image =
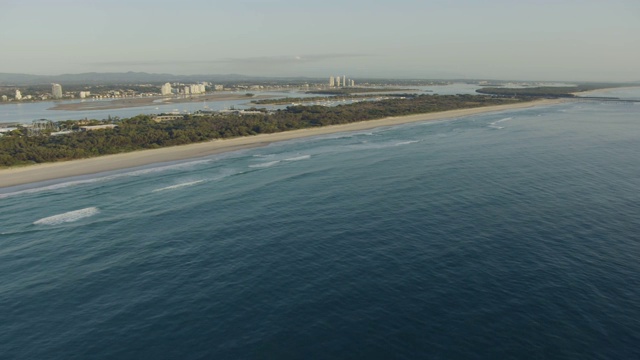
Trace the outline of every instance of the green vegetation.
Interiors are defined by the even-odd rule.
[[[113,121],[119,126],[114,129],[71,133],[57,136],[24,136],[25,131],[19,129],[12,134],[0,137],[0,166],[9,166],[77,159],[144,149],[148,149],[206,141],[315,127],[349,123],[388,117],[503,104],[510,104],[524,100],[480,95],[420,95],[404,99],[397,98],[372,102],[362,102],[334,107],[314,106],[292,106],[271,113],[243,115],[225,114],[185,115],[183,119],[156,123],[149,115],[142,115],[127,119]],[[65,127],[73,129],[73,124],[65,123]]]
[[[608,84],[601,83],[597,84],[582,84],[577,86],[565,87],[536,87],[520,88],[488,87],[476,90],[476,92],[483,94],[510,96],[540,97],[563,98],[575,97],[574,93],[623,86],[620,84]]]
[[[373,94],[351,95],[324,96],[306,97],[299,97],[295,98],[291,97],[272,99],[252,100],[251,103],[262,105],[284,105],[293,103],[297,103],[321,101],[330,101],[353,100],[360,100],[369,98],[384,97],[414,97],[418,95],[414,94],[405,94]]]

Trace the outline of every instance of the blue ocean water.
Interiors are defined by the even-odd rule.
[[[387,359],[391,358],[474,359],[639,359],[640,353],[640,104],[585,101],[552,106],[473,116],[446,121],[413,124],[292,141],[224,155],[26,187],[3,189],[0,195],[0,359]]]

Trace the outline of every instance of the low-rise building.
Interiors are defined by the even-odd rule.
[[[168,121],[175,120],[184,119],[184,116],[182,115],[159,115],[152,118],[153,121],[158,122]]]
[[[113,124],[105,124],[103,125],[84,126],[80,126],[80,130],[83,131],[91,131],[100,130],[113,129],[117,127],[117,125]]]

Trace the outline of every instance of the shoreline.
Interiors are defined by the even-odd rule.
[[[336,133],[358,131],[417,122],[436,121],[499,111],[522,109],[540,106],[559,104],[568,101],[565,99],[547,99],[521,103],[480,107],[386,118],[357,122],[348,124],[296,130],[229,139],[219,140],[155,149],[143,150],[97,157],[59,162],[38,164],[12,168],[0,169],[0,189],[16,186],[80,176],[92,175],[110,171],[123,170],[147,165],[198,158],[229,152],[265,146],[277,142]]]
[[[583,97],[585,96],[589,96],[595,93],[602,93],[606,94],[617,90],[624,90],[640,88],[640,86],[635,85],[637,86],[628,86],[609,88],[605,88],[578,92],[570,93],[572,94],[577,98]]]
[[[132,98],[124,98],[109,100],[99,100],[97,101],[89,100],[82,102],[60,103],[46,110],[82,111],[122,109],[160,105],[201,102],[215,102],[224,101],[266,99],[271,98],[271,95],[262,95],[246,96],[245,94],[231,93],[218,93],[216,94],[205,94],[189,96],[171,96],[161,97],[163,96]]]

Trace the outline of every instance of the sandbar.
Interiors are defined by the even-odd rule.
[[[456,118],[485,113],[557,104],[568,101],[564,99],[547,99],[529,102],[473,108],[386,118],[339,125],[297,130],[220,140],[214,140],[206,142],[110,155],[91,158],[0,169],[0,188],[8,187],[46,181],[132,168],[159,163],[178,161],[245,149],[264,146],[276,142],[335,133],[357,131],[416,122],[435,121]]]

